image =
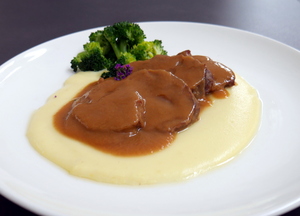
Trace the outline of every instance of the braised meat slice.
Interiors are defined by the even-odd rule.
[[[198,120],[199,112],[199,103],[190,90],[186,83],[171,73],[164,70],[140,70],[132,74],[124,80],[118,81],[111,78],[99,83],[93,88],[76,101],[75,100],[71,113],[80,124],[90,130],[105,131],[130,132],[135,135],[141,128],[145,131],[152,130],[167,132],[176,132],[182,130],[192,123]]]
[[[209,72],[208,73],[208,78],[207,82],[210,82],[206,89],[207,93],[211,93],[217,91],[223,90],[224,88],[233,86],[235,83],[235,75],[233,71],[222,63],[215,61],[210,58],[206,56],[196,55],[192,55],[190,50],[186,50],[179,53],[177,54],[179,55],[186,56],[190,56],[196,59],[201,63],[205,64],[206,67]]]
[[[100,82],[91,90],[76,100],[71,111],[71,113],[77,120],[79,122],[89,130],[100,131],[121,131],[125,132],[128,131],[135,132],[140,128],[145,126],[145,101],[138,92],[134,91],[126,82],[118,82],[112,79]],[[125,109],[127,113],[123,113]]]
[[[212,73],[213,79],[214,81],[210,91],[208,92],[213,92],[221,90],[227,87],[230,87],[234,85],[235,83],[235,75],[233,71],[229,68],[220,62],[214,61],[210,58],[205,56],[201,56],[195,55],[196,56],[192,56],[200,62],[206,65],[207,69]]]
[[[171,73],[164,70],[151,70],[147,69],[138,71],[126,78],[130,82],[138,88],[139,92],[146,101],[146,111],[145,115],[146,123],[145,130],[150,130],[155,129],[160,131],[177,132],[184,129],[194,122],[198,120],[200,108],[199,102],[194,96],[190,89],[183,80],[180,79]],[[134,83],[138,81],[138,84],[133,84]]]
[[[206,70],[206,66],[191,56],[176,55],[174,56],[163,56],[159,55],[161,56],[156,56],[149,60],[133,62],[129,64],[133,67],[133,73],[142,69],[160,69],[168,71],[172,73],[176,76],[181,79],[186,83],[193,93],[195,97],[199,100],[203,100],[205,97],[205,91],[210,89],[211,82],[206,82],[206,79],[210,79],[211,76],[209,71]]]

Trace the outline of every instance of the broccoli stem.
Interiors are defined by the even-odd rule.
[[[127,51],[127,42],[125,41],[121,41],[117,44],[118,43],[112,43],[111,45],[118,60],[121,57],[122,53],[126,53]]]
[[[128,43],[126,41],[122,40],[121,42],[120,40],[119,47],[120,52],[124,53],[128,51],[127,49]]]

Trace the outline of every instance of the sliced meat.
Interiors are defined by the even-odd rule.
[[[137,87],[139,92],[146,101],[146,122],[145,130],[150,130],[154,129],[161,131],[176,132],[184,129],[192,123],[198,120],[200,108],[198,100],[194,96],[190,89],[183,80],[180,79],[171,73],[164,70],[151,70],[147,69],[138,71],[129,76],[126,80]],[[135,85],[137,79],[139,83]]]
[[[184,81],[189,87],[193,93],[195,97],[199,100],[203,100],[205,97],[205,89],[210,89],[211,83],[204,81],[211,77],[210,72],[206,70],[205,64],[203,64],[196,59],[190,56],[177,55],[175,56],[166,56],[158,55],[149,60],[133,62],[129,64],[133,67],[133,73],[138,71],[142,69],[160,69],[168,71],[172,73],[176,76]]]
[[[222,63],[215,61],[210,58],[206,56],[196,55],[192,55],[190,50],[186,50],[179,53],[177,54],[179,55],[186,56],[190,56],[196,59],[200,62],[206,65],[207,69],[211,74],[208,77],[213,79],[208,80],[208,82],[214,82],[210,84],[210,88],[211,89],[207,88],[207,93],[211,93],[217,91],[223,90],[224,88],[233,86],[235,83],[235,75],[233,71]]]
[[[189,50],[185,50],[181,52],[176,55],[188,56],[192,56],[191,51]]]
[[[171,73],[164,70],[140,70],[121,81],[117,81],[113,79],[107,79],[101,82],[75,102],[71,111],[71,115],[81,124],[89,130],[104,131],[116,131],[137,133],[141,128],[145,131],[150,130],[155,130],[167,132],[176,132],[185,128],[198,119],[200,107],[198,102],[185,82],[180,79]]]
[[[224,89],[224,88],[233,86],[235,83],[235,75],[233,71],[229,68],[223,64],[219,62],[214,61],[210,58],[205,56],[201,56],[195,55],[196,56],[192,56],[200,62],[206,65],[207,69],[211,72],[214,80],[214,83],[212,87],[210,92],[218,91]]]
[[[126,131],[136,132],[140,128],[145,126],[145,99],[142,98],[139,93],[133,90],[128,84],[115,81],[111,79],[100,83],[97,85],[90,91],[75,101],[71,113],[80,123],[90,130],[99,131],[119,131],[128,132]],[[125,109],[127,113],[123,113]]]

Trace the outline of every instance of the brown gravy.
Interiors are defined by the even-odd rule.
[[[78,94],[75,99],[64,106],[54,117],[54,126],[62,133],[70,137],[92,146],[100,150],[114,155],[131,156],[146,155],[163,149],[170,145],[175,138],[177,133],[197,121],[202,104],[207,104],[207,93],[222,92],[226,92],[225,87],[232,85],[233,72],[216,64],[208,58],[206,62],[198,57],[183,55],[173,56],[157,56],[149,60],[130,63],[134,72],[124,80],[117,81],[112,78],[102,79],[89,85]],[[214,64],[210,68],[218,72],[211,72],[207,66],[207,62]]]

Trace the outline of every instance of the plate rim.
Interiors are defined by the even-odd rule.
[[[241,32],[248,34],[265,39],[284,46],[289,49],[295,51],[300,55],[300,51],[295,48],[273,39],[265,36],[261,35],[248,31],[230,27],[219,25],[203,23],[194,22],[176,21],[147,21],[145,22],[136,22],[139,24],[154,24],[158,23],[163,24],[167,24],[171,23],[175,24],[179,23],[180,24],[186,24],[206,26],[210,26],[218,28],[223,28],[236,31]],[[2,195],[11,201],[16,203],[18,205],[22,206],[22,207],[38,214],[43,213],[48,214],[53,212],[49,212],[44,209],[40,208],[40,209],[32,203],[28,203],[21,197],[14,195],[10,192],[8,192],[8,189],[2,189],[6,186],[3,186],[0,180],[0,191]],[[98,27],[83,30],[68,34],[46,41],[24,51],[15,56],[3,63],[0,67],[0,74],[2,69],[9,65],[11,61],[17,60],[19,56],[23,55],[26,53],[38,48],[39,47],[52,42],[52,41],[56,41],[62,38],[81,33],[105,27],[106,26]],[[284,213],[297,207],[300,205],[300,195],[298,199],[291,205],[284,207],[282,205],[282,210],[278,209],[278,212],[274,213]],[[0,167],[0,171],[3,172],[2,167]]]

